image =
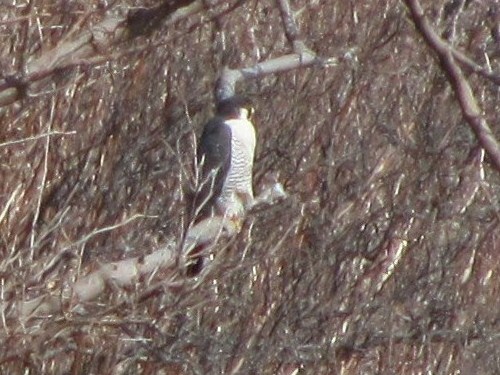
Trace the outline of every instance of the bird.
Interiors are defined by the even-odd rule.
[[[219,102],[216,107],[216,115],[204,125],[203,131],[198,143],[197,156],[198,186],[194,201],[195,216],[201,219],[216,215],[222,216],[234,221],[240,221],[244,214],[254,204],[254,198],[252,178],[256,141],[256,134],[252,119],[254,112],[252,104],[248,98],[236,95]]]

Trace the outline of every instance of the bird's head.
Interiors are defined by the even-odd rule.
[[[226,119],[246,119],[250,120],[254,113],[254,109],[251,102],[248,98],[240,96],[234,96],[227,99],[220,101],[217,106],[217,115],[222,117]]]

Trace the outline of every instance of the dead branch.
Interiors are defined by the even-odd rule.
[[[70,289],[75,303],[87,302],[96,298],[104,292],[106,286],[113,285],[119,287],[126,287],[131,285],[139,279],[152,273],[156,270],[174,264],[175,258],[175,251],[178,247],[174,240],[148,255],[130,258],[115,262],[105,264],[95,271],[77,280]],[[219,238],[231,236],[236,233],[236,228],[230,221],[220,217],[215,217],[204,220],[191,228],[188,232],[181,252],[184,256],[196,246],[207,245]],[[19,309],[22,317],[33,314],[44,314],[56,312],[60,307],[60,303],[54,303],[54,299],[44,297],[40,297],[33,300],[23,302]]]
[[[410,9],[415,25],[431,48],[437,53],[444,68],[450,78],[451,83],[458,98],[464,117],[476,135],[481,145],[487,153],[496,169],[500,171],[500,146],[484,117],[470,86],[461,69],[457,64],[455,54],[452,48],[435,32],[430,24],[425,17],[423,8],[418,0],[405,0]]]
[[[335,59],[327,59],[319,57],[315,52],[309,49],[299,37],[299,29],[296,23],[288,0],[279,0],[278,2],[286,35],[292,46],[294,52],[283,56],[261,62],[251,67],[247,67],[239,69],[232,69],[225,67],[222,71],[215,88],[215,97],[218,102],[234,95],[236,91],[235,87],[238,82],[244,80],[260,78],[267,75],[284,72],[291,70],[314,65],[326,66],[335,64]]]
[[[451,46],[448,46],[453,54],[453,57],[459,62],[470,69],[475,73],[480,75],[489,80],[497,85],[500,85],[500,74],[494,72],[489,69],[478,64],[462,52]],[[444,44],[446,42],[443,40]]]
[[[88,65],[90,59],[100,64],[113,58],[108,51],[126,41],[151,32],[162,25],[168,26],[203,10],[205,6],[202,0],[179,0],[177,1],[164,1],[158,6],[153,8],[131,12],[126,16],[120,17],[113,15],[108,15],[99,23],[73,37],[69,36],[52,49],[45,52],[37,58],[33,57],[28,62],[23,72],[18,72],[6,75],[0,82],[0,107],[8,105],[25,97],[28,90],[32,84],[50,76],[62,69],[84,64]],[[213,1],[213,6],[222,1]]]
[[[147,256],[126,259],[104,265],[99,269],[80,279],[73,286],[73,294],[76,301],[84,302],[97,298],[104,290],[106,285],[110,283],[122,287],[129,286],[139,278],[150,274],[156,270],[173,264],[175,260],[175,250],[180,247],[173,241]],[[189,228],[181,250],[182,257],[181,262],[185,264],[190,253],[193,249],[200,246],[209,247],[214,245],[222,238],[228,238],[237,234],[240,225],[222,216],[215,216],[206,219]],[[259,205],[271,204],[278,199],[284,198],[285,194],[281,185],[277,184],[267,187],[257,199]]]
[[[289,42],[293,45],[295,41],[299,40],[300,32],[295,20],[290,4],[288,0],[277,0],[278,5],[283,23],[286,35]]]
[[[91,273],[77,280],[71,287],[70,293],[75,303],[81,303],[93,300],[102,294],[108,286],[125,287],[130,286],[138,280],[153,273],[159,269],[174,265],[176,260],[175,254],[177,249],[181,248],[181,264],[187,264],[189,255],[196,247],[202,246],[208,248],[215,245],[220,239],[232,237],[238,233],[240,225],[227,218],[219,216],[215,216],[205,219],[189,228],[184,240],[180,246],[174,240],[148,255],[124,259],[120,261],[105,264]],[[20,315],[24,318],[34,315],[53,313],[61,309],[60,299],[49,296],[41,296],[34,299],[21,302],[18,308]],[[281,184],[276,182],[265,186],[263,191],[256,200],[258,207],[273,204],[276,200],[283,199],[286,195]],[[49,265],[48,269],[52,269],[62,256],[66,253],[67,249],[63,249],[60,256]],[[85,242],[86,238],[78,243]]]

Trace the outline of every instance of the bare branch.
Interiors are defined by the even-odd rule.
[[[71,294],[76,303],[88,302],[96,298],[103,293],[107,285],[122,287],[130,286],[140,278],[149,275],[158,269],[173,265],[175,260],[175,253],[176,245],[174,240],[148,255],[130,258],[119,261],[105,264],[95,271],[77,280],[71,287]],[[233,236],[239,230],[232,221],[217,216],[202,221],[189,229],[182,251],[183,257],[187,256],[192,249],[199,245],[211,246],[220,238]],[[42,296],[19,304],[18,310],[22,316],[26,318],[30,315],[48,314],[56,312],[61,307],[59,302],[54,303],[54,299]],[[64,250],[47,268],[51,270],[65,253]]]
[[[173,265],[175,259],[174,255],[177,248],[175,241],[171,241],[149,255],[124,259],[120,261],[105,264],[97,270],[77,280],[71,288],[71,293],[77,303],[87,302],[96,298],[103,293],[108,284],[123,287],[130,286],[140,278],[150,274],[158,269]],[[203,220],[190,228],[183,243],[181,252],[184,264],[192,250],[199,246],[208,247],[215,245],[220,239],[235,236],[242,226],[227,217],[215,216]],[[59,303],[54,304],[53,299],[49,299],[51,303],[47,304],[47,299],[41,297],[34,300],[25,301],[18,309],[26,318],[26,314],[45,314],[54,312],[61,307]],[[270,203],[274,200],[284,196],[283,187],[279,184],[264,190],[264,196],[256,199],[261,203]],[[83,243],[96,234],[111,230],[144,215],[136,215],[123,223],[94,232],[77,243]],[[67,252],[67,247],[44,269],[43,274],[45,274],[54,267]],[[43,277],[40,274],[37,278]],[[267,190],[277,190],[271,192]]]
[[[290,4],[288,0],[277,0],[279,7],[286,35],[289,42],[293,45],[295,41],[299,39],[299,29],[295,21]]]
[[[308,48],[303,41],[299,40],[299,29],[295,22],[290,5],[288,0],[278,0],[279,5],[287,37],[292,44],[294,53],[289,54],[273,59],[261,62],[253,66],[239,69],[230,69],[226,67],[223,69],[215,88],[215,97],[218,102],[235,95],[237,82],[242,80],[259,78],[271,74],[279,73],[312,65],[327,66],[333,63],[333,59],[325,59],[318,57],[316,53]]]
[[[458,50],[452,46],[448,46],[453,55],[454,58],[461,63],[466,66],[474,72],[488,79],[494,83],[500,86],[500,75],[491,71],[491,70],[478,64],[473,60],[467,56],[462,52]],[[446,42],[443,40],[444,44]]]
[[[425,17],[423,8],[418,0],[405,0],[411,11],[414,22],[426,41],[432,49],[436,51],[443,65],[451,80],[452,85],[458,98],[465,118],[477,137],[481,145],[491,159],[497,170],[500,170],[500,146],[481,112],[471,88],[462,71],[455,61],[453,49],[439,37]]]
[[[154,29],[162,25],[169,26],[204,9],[203,0],[180,0],[175,2],[165,1],[157,7],[150,9],[130,12],[128,16],[121,17],[109,16],[97,24],[71,38],[62,41],[51,50],[44,53],[39,57],[28,62],[24,72],[11,74],[0,80],[0,107],[8,105],[23,98],[31,84],[49,76],[62,69],[80,64],[88,64],[88,58],[94,59],[98,63],[108,60],[113,57],[109,54],[111,48],[138,36],[150,33]],[[220,0],[213,3],[220,3]]]
[[[236,91],[235,87],[238,82],[243,80],[260,78],[267,75],[284,72],[290,70],[322,63],[322,60],[317,57],[314,53],[308,51],[303,54],[293,53],[273,59],[264,61],[253,66],[234,70],[225,67],[216,85],[216,99],[219,101],[234,95]]]

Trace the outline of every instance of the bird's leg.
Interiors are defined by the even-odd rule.
[[[252,208],[255,203],[255,199],[251,190],[247,191],[238,191],[237,194],[237,198],[241,203],[243,207],[245,212]]]

